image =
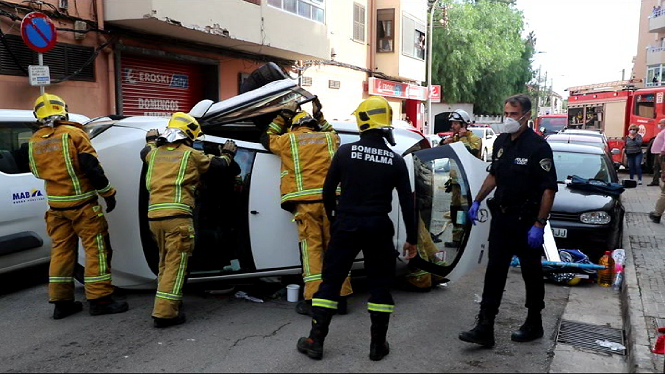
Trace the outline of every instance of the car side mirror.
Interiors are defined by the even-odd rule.
[[[545,133],[546,129],[545,127],[540,127],[539,131],[542,133]]]
[[[491,139],[492,137],[492,135],[491,134],[487,134],[485,138],[487,139]]]
[[[620,149],[616,148],[612,148],[611,150],[611,154],[613,155],[617,155],[621,153]]]
[[[623,179],[622,182],[622,186],[625,188],[636,188],[637,186],[637,181],[635,180],[627,179]]]

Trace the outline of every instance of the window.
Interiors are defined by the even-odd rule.
[[[634,115],[647,118],[656,118],[655,103],[655,93],[648,94],[636,95],[635,100]]]
[[[82,68],[78,74],[69,79],[79,81],[95,81],[94,58],[91,63],[87,64],[94,54],[94,48],[62,43],[57,43],[55,47],[50,51],[43,54],[44,60],[44,65],[48,65],[50,69],[51,80],[56,80],[68,76]],[[17,59],[19,64],[27,71],[29,65],[38,65],[38,54],[27,47],[20,36],[14,35],[5,35],[5,40],[8,44],[0,43],[0,74],[5,75],[28,76],[16,63],[12,55]]]
[[[29,139],[32,135],[35,123],[5,122],[0,128],[0,172],[7,174],[29,173],[28,148]]]
[[[425,56],[425,45],[426,47],[425,38],[425,25],[407,16],[403,16],[402,23],[403,28],[402,33],[402,52],[404,55],[424,60]]]
[[[365,42],[365,7],[359,4],[354,3],[353,14],[353,39],[357,41]]]
[[[383,53],[388,52],[394,52],[394,19],[395,9],[379,9],[377,12],[377,52]]]
[[[274,7],[278,8],[291,13],[299,15],[299,16],[313,20],[317,22],[324,23],[325,9],[325,5],[324,0],[268,0],[268,5]]]

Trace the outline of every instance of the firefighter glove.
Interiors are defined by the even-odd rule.
[[[474,201],[467,214],[469,219],[472,223],[474,225],[476,224],[478,211],[480,206],[480,202],[476,201]]]
[[[106,209],[106,213],[109,213],[115,208],[116,204],[115,194],[107,197],[104,197],[106,204],[107,208]]]
[[[528,243],[530,247],[535,248],[541,248],[544,242],[544,228],[540,227],[534,226],[529,230],[528,235]]]
[[[232,160],[234,158],[237,151],[237,147],[234,141],[232,140],[227,140],[224,144],[223,146],[219,146],[220,152],[220,154],[225,154],[229,155]]]
[[[290,123],[290,122],[293,117],[297,112],[299,105],[295,100],[293,100],[284,106],[284,107],[279,114],[285,121]]]
[[[146,142],[154,141],[159,137],[159,133],[157,129],[151,129],[147,132],[146,137]]]
[[[323,117],[323,113],[321,112],[322,106],[322,105],[318,97],[317,97],[312,101],[313,111],[313,117],[318,120],[319,120]]]

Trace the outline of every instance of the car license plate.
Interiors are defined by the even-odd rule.
[[[552,232],[554,237],[562,238],[566,238],[567,236],[567,229],[556,228],[552,228]]]

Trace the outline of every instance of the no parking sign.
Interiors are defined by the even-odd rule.
[[[42,13],[38,12],[31,12],[24,17],[21,23],[21,35],[23,40],[29,48],[39,53],[44,53],[49,51],[56,45],[57,36],[55,26],[49,17]]]

